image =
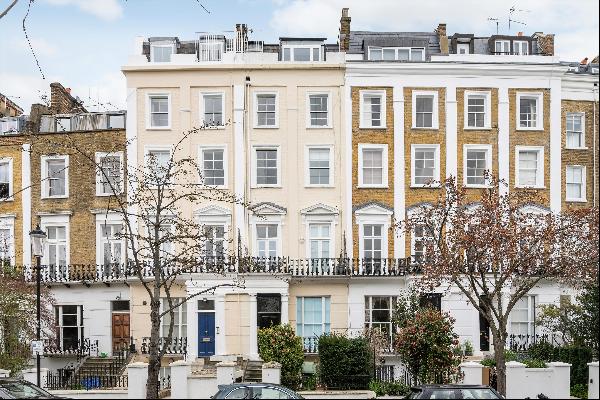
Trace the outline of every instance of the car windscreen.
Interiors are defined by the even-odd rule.
[[[482,388],[476,388],[470,389],[466,388],[460,390],[463,399],[499,399],[498,395],[490,389]]]
[[[52,397],[49,393],[37,387],[26,382],[20,381],[0,381],[0,387],[6,391],[12,396],[18,399],[38,398],[43,397]]]

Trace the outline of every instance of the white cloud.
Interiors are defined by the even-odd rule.
[[[482,3],[478,0],[430,1],[379,0],[375,1],[351,0],[289,0],[279,4],[275,3],[275,7],[270,23],[273,29],[280,35],[296,35],[327,36],[330,42],[335,42],[337,38],[342,7],[350,7],[351,24],[352,30],[409,31],[433,31],[439,23],[447,23],[448,33],[474,33],[478,35],[495,34],[496,26],[487,17],[495,17],[500,19],[500,33],[508,33],[508,19],[510,7],[516,4],[516,9],[528,11],[516,11],[511,18],[527,23],[526,27],[512,22],[510,32],[515,35],[518,30],[528,35],[538,31],[556,34],[556,53],[566,60],[578,60],[586,56],[592,57],[598,53],[598,19],[599,5],[597,0],[583,0],[573,3],[569,0],[504,0]]]
[[[50,4],[62,6],[76,6],[84,12],[91,14],[103,20],[112,21],[121,18],[123,14],[123,9],[118,0],[45,0]]]
[[[37,55],[54,56],[57,52],[57,46],[44,38],[40,37],[41,38],[30,38],[31,45]],[[23,41],[15,41],[12,45],[18,50],[23,50],[30,53],[29,46],[26,39],[21,40]]]

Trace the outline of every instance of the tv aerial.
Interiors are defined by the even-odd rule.
[[[487,20],[490,21],[495,22],[496,26],[496,35],[500,34],[499,33],[499,20],[498,18],[488,17]]]
[[[525,22],[513,19],[513,14],[516,13],[527,13],[531,11],[529,10],[521,9],[517,9],[515,5],[513,5],[509,10],[508,25],[509,32],[511,28],[511,23],[516,23],[524,26],[528,25]]]

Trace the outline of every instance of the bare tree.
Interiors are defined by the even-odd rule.
[[[497,369],[498,389],[502,394],[506,393],[505,350],[509,315],[518,301],[537,285],[544,282],[552,282],[577,287],[597,279],[598,273],[598,209],[568,210],[562,213],[554,213],[532,205],[540,202],[535,193],[526,190],[512,191],[508,194],[501,194],[500,189],[504,182],[491,178],[489,188],[482,189],[479,196],[469,195],[464,187],[459,187],[451,177],[443,183],[440,195],[436,203],[423,205],[419,212],[409,216],[399,227],[408,235],[419,234],[414,239],[424,254],[418,259],[421,277],[417,284],[430,289],[442,285],[453,285],[459,289],[488,322],[493,336],[493,344]]]
[[[123,229],[114,236],[127,244],[127,263],[125,267],[119,264],[104,266],[112,276],[124,276],[135,277],[144,288],[149,298],[151,326],[148,354],[149,360],[147,390],[147,398],[158,398],[161,359],[172,342],[176,309],[195,297],[215,290],[220,287],[243,287],[243,281],[235,273],[229,282],[209,287],[177,300],[172,295],[174,286],[182,275],[194,273],[209,273],[222,275],[236,271],[237,255],[225,252],[225,248],[233,248],[233,246],[223,246],[222,240],[232,241],[234,233],[229,231],[229,238],[215,241],[211,232],[198,219],[191,215],[191,209],[200,203],[213,202],[248,205],[229,191],[201,184],[202,170],[194,158],[184,151],[184,143],[193,135],[208,127],[202,126],[183,133],[178,141],[171,146],[170,151],[151,153],[145,159],[143,165],[128,165],[123,169],[110,167],[111,159],[96,160],[95,149],[84,148],[67,134],[59,140],[49,138],[44,134],[35,135],[35,141],[52,147],[57,153],[77,155],[82,164],[92,166],[102,184],[112,195],[106,208],[105,213],[117,213],[123,220]],[[108,154],[126,153],[128,143],[113,145]],[[161,338],[161,320],[168,318],[168,334]],[[206,256],[206,244],[216,248],[217,256]],[[85,166],[70,162],[69,169]]]

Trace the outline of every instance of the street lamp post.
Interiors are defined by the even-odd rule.
[[[45,233],[38,224],[34,230],[30,232],[32,247],[32,251],[33,255],[36,259],[36,284],[37,292],[36,290],[37,304],[37,320],[36,339],[39,343],[41,339],[41,265],[41,258],[43,257]],[[40,370],[41,358],[39,350],[36,355],[37,379],[37,386],[41,388],[41,374]]]

